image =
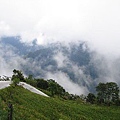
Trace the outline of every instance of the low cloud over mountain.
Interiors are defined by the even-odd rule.
[[[68,91],[71,93],[78,94],[86,94],[89,92],[93,92],[95,91],[95,87],[99,82],[114,81],[118,83],[120,85],[119,79],[120,75],[119,70],[120,72],[120,67],[119,58],[110,58],[102,55],[90,49],[89,45],[85,42],[80,41],[75,43],[71,42],[67,43],[67,45],[62,42],[58,42],[44,45],[45,46],[39,45],[37,45],[37,41],[35,40],[29,44],[20,41],[20,37],[2,37],[0,41],[0,72],[1,70],[0,75],[6,75],[10,76],[12,73],[12,69],[17,69],[22,70],[25,75],[29,75],[31,74],[35,77],[41,77],[47,79],[54,79]]]

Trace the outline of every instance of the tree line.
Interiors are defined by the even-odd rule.
[[[118,85],[114,82],[108,82],[106,83],[100,83],[97,85],[96,90],[97,94],[95,96],[93,93],[89,93],[87,97],[86,101],[92,103],[92,104],[95,103],[107,105],[111,106],[109,105],[113,104],[116,105],[120,105],[119,90],[119,89]]]
[[[33,78],[33,76],[31,75],[27,76],[29,77],[24,77],[21,71],[17,70],[16,71],[14,68],[13,73],[11,80],[12,80],[14,85],[16,86],[19,82],[25,82],[39,89],[45,91],[43,92],[49,91],[49,93],[47,92],[51,97],[52,95],[52,97],[56,95],[61,96],[62,96],[66,93],[65,89],[56,82],[54,82],[56,81],[52,79],[46,80],[45,80],[42,78]]]
[[[116,105],[120,105],[119,91],[119,87],[118,86],[115,82],[99,83],[96,87],[96,94],[90,93],[86,96],[84,95],[79,95],[81,96],[77,95],[69,94],[70,93],[66,92],[64,88],[52,79],[46,80],[45,80],[42,78],[35,78],[31,75],[27,76],[29,77],[24,77],[22,72],[18,70],[14,69],[13,72],[13,74],[11,78],[12,81],[14,86],[15,86],[20,82],[25,82],[41,90],[50,96],[54,97],[57,96],[63,98],[63,99],[76,100],[80,99],[89,103],[94,104],[113,105],[111,104]],[[9,78],[5,76],[4,79],[0,79],[1,80],[10,80]]]

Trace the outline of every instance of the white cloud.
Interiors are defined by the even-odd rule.
[[[64,56],[62,52],[58,52],[54,57],[53,59],[57,62],[58,68],[68,67],[66,65],[69,60],[68,60],[67,56]]]
[[[9,35],[13,34],[11,32],[10,26],[3,21],[0,21],[0,36]]]
[[[48,72],[46,76],[46,79],[53,79],[57,81],[55,82],[57,82],[64,88],[65,88],[66,91],[72,94],[77,94],[78,95],[85,94],[85,96],[88,92],[87,88],[83,87],[84,86],[80,86],[77,84],[73,83],[70,79],[68,75],[60,71],[56,71],[55,73]]]
[[[120,1],[118,0],[60,0],[0,0],[0,36],[20,35],[23,41],[29,42],[37,37],[38,41],[38,44],[45,44],[49,42],[62,41],[64,44],[69,41],[75,42],[81,40],[88,41],[89,45],[93,50],[97,50],[99,53],[107,55],[106,59],[102,59],[95,55],[94,63],[100,59],[100,65],[99,63],[96,65],[99,72],[103,71],[99,77],[100,78],[105,80],[105,81],[109,79],[113,80],[118,81],[119,71],[118,65],[114,64],[117,63],[119,64],[119,60],[114,60],[117,56],[119,59],[120,52],[120,14],[119,16],[120,10]],[[31,64],[21,58],[10,51],[6,50],[0,50],[0,65],[1,75],[5,74],[10,73],[15,68],[21,69],[18,63],[20,60],[20,63],[23,62],[23,64]],[[69,62],[69,60],[61,53],[60,53],[53,58],[58,62],[58,67],[62,67],[66,65],[66,61]],[[76,73],[76,76],[80,76],[79,75],[89,83],[88,80],[90,80],[89,76],[85,76],[80,67],[73,65],[72,72]],[[70,82],[68,77],[63,73],[59,72],[58,74],[53,74],[49,73],[48,76],[49,78],[51,75],[52,78],[61,80],[63,75],[66,81]],[[8,53],[6,55],[10,56],[10,60],[6,61],[4,58],[4,53]],[[31,65],[32,69],[36,64],[35,62]],[[41,69],[37,66],[35,69],[37,71]],[[108,74],[103,75],[107,70]],[[73,89],[78,86],[74,85]],[[73,85],[70,83],[70,88]],[[68,89],[67,84],[65,87]],[[64,81],[61,81],[62,85]],[[51,67],[49,65],[49,70]],[[61,60],[58,59],[61,58]],[[112,61],[109,60],[112,59]]]
[[[96,0],[82,0],[84,1],[78,0],[34,0],[0,0],[0,22],[0,29],[1,33],[0,36],[5,35],[21,35],[24,41],[30,41],[34,39],[35,38],[39,38],[39,42],[40,44],[44,44],[47,42],[60,40],[58,41],[69,41],[82,40],[89,41],[92,46],[100,52],[103,53],[116,54],[120,54],[119,46],[120,33],[119,35],[120,29],[120,14],[119,16],[120,8],[120,1],[118,0],[106,0],[102,1]],[[41,37],[41,34],[44,34],[45,37]]]
[[[120,55],[120,46],[119,48],[120,40],[120,14],[119,16],[120,10],[120,1],[118,0],[83,0],[28,0],[0,0],[0,36],[5,35],[19,35],[21,36],[23,41],[27,41],[28,42],[36,38],[38,39],[38,43],[40,44],[44,44],[47,42],[59,41],[63,41],[65,44],[65,41],[72,41],[83,40],[88,41],[93,50],[94,49],[95,49],[101,53],[109,54],[108,56],[116,55]]]

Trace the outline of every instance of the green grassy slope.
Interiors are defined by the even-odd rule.
[[[120,108],[118,107],[110,107],[91,105],[85,104],[78,102],[67,100],[61,100],[57,98],[49,98],[32,93],[29,91],[19,86],[15,86],[17,87],[11,87],[0,90],[0,120],[6,120],[8,112],[7,102],[8,104],[9,100],[13,105],[14,110],[13,111],[13,120],[120,120]],[[10,90],[11,92],[11,97],[10,94]]]

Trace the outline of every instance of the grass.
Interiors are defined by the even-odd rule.
[[[73,101],[60,99],[58,98],[49,98],[35,94],[19,86],[15,86],[17,87],[10,87],[0,90],[0,120],[5,120],[7,119],[8,109],[7,105],[9,101],[10,102],[13,104],[13,120],[119,120],[120,118],[120,108],[118,107],[113,106],[109,107],[105,106],[100,106],[87,104],[80,102]]]

